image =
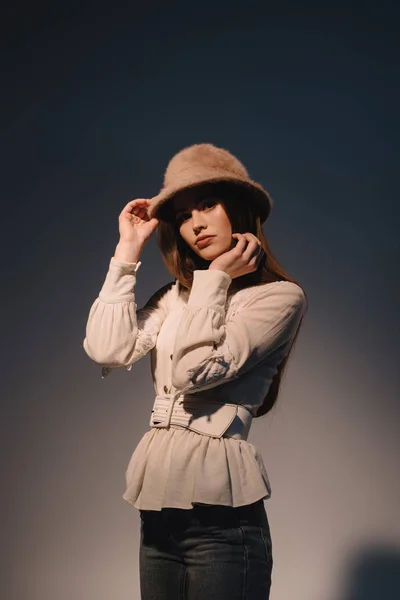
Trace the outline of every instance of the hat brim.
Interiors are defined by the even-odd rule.
[[[148,218],[158,218],[161,208],[166,202],[171,200],[177,193],[207,184],[223,182],[228,182],[241,187],[248,191],[254,201],[262,223],[266,221],[271,211],[273,204],[272,199],[267,191],[258,183],[248,178],[242,178],[239,176],[229,176],[226,172],[222,173],[217,169],[215,173],[211,174],[208,167],[205,174],[200,173],[194,178],[192,169],[188,174],[187,182],[181,175],[179,185],[171,186],[163,188],[157,196],[153,197],[150,205],[147,210]]]

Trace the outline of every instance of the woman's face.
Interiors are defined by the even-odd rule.
[[[201,194],[192,191],[177,195],[172,199],[174,212],[180,234],[193,251],[205,260],[212,261],[221,254],[230,250],[236,242],[232,236],[232,227],[221,198],[214,196],[209,192]],[[203,236],[211,236],[202,244],[199,239]]]

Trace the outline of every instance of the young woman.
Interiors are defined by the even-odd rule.
[[[281,268],[271,252],[262,229],[272,207],[270,195],[248,176],[246,169],[231,153],[210,144],[198,144],[182,150],[170,160],[161,193],[151,200],[137,199],[126,204],[119,217],[120,239],[101,290],[90,310],[84,343],[86,354],[102,366],[103,377],[119,366],[131,370],[131,365],[151,351],[151,368],[156,394],[148,432],[142,437],[127,468],[125,500],[141,512],[140,559],[141,600],[269,600],[273,560],[270,528],[263,501],[271,496],[271,486],[260,453],[247,439],[252,420],[270,411],[277,398],[282,375],[308,304],[303,289]],[[141,309],[137,309],[134,290],[143,247],[155,230],[165,265],[175,280],[157,291]]]

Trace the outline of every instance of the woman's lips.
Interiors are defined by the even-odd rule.
[[[208,245],[213,239],[214,236],[207,236],[207,237],[196,242],[196,245],[201,248],[204,246]]]

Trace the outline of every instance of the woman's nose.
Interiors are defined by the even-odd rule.
[[[192,215],[192,225],[194,230],[200,228],[198,227],[202,226],[206,225],[206,220],[204,215],[202,212],[193,210]]]

